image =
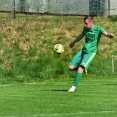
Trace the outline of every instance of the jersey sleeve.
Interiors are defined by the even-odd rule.
[[[101,33],[102,33],[106,32],[104,28],[100,27],[100,29]]]

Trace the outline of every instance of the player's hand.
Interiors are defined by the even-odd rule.
[[[73,42],[70,43],[70,48],[72,48],[73,47],[75,43]]]
[[[110,33],[109,32],[109,37],[112,38],[114,38],[114,34]]]
[[[105,32],[103,33],[106,37],[113,38],[114,38],[114,34],[112,33]]]

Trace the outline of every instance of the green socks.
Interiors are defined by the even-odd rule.
[[[79,82],[82,77],[82,73],[78,73],[77,71],[76,77],[74,81],[73,86],[77,87],[75,86],[77,86]]]

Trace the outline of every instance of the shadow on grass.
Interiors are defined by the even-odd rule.
[[[69,90],[61,90],[57,89],[59,90],[50,90],[53,91],[62,91],[65,92]]]
[[[48,90],[42,90],[45,91],[49,91],[62,92],[67,92],[68,90],[56,89],[52,89]]]
[[[117,84],[101,84],[104,85],[117,85]]]
[[[117,84],[94,84],[90,86],[95,86],[106,85],[113,85],[111,86],[117,85]]]

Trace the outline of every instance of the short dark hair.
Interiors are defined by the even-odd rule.
[[[88,19],[88,20],[93,21],[93,16],[85,16],[84,21]]]

